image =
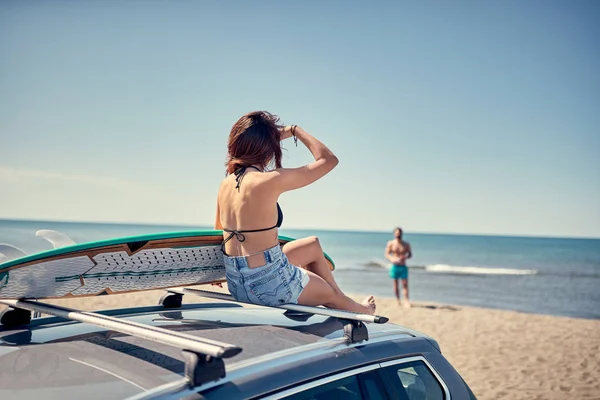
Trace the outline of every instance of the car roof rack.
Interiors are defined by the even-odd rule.
[[[267,307],[287,310],[286,313],[292,312],[297,314],[294,316],[300,320],[304,314],[309,316],[313,314],[327,316],[337,318],[344,325],[344,335],[349,342],[356,343],[364,340],[368,340],[368,332],[363,322],[368,322],[380,324],[388,322],[388,318],[383,316],[364,314],[341,310],[292,304],[283,304],[279,306],[267,306]],[[167,294],[161,298],[160,303],[166,308],[177,308],[181,306],[183,295],[188,294],[209,298],[248,304],[254,304],[249,302],[238,301],[230,294],[215,292],[192,288],[176,288],[166,289]]]
[[[225,367],[222,359],[235,356],[242,351],[240,347],[226,343],[212,340],[162,328],[90,312],[83,311],[36,301],[22,299],[18,300],[0,299],[0,303],[13,307],[2,314],[2,324],[7,327],[25,325],[31,317],[31,312],[38,312],[52,315],[66,319],[91,324],[133,336],[172,346],[182,350],[185,360],[185,375],[191,385],[195,386],[225,377]]]

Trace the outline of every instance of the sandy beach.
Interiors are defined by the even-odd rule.
[[[550,316],[480,308],[423,303],[418,303],[408,310],[399,308],[394,300],[379,298],[378,313],[389,316],[392,322],[404,325],[430,335],[437,339],[445,356],[461,374],[479,399],[600,399],[600,321]]]
[[[530,314],[498,310],[417,302],[410,310],[399,307],[394,299],[378,298],[378,314],[390,317],[391,321],[431,335],[438,340],[444,354],[465,379],[479,399],[600,399],[600,321]],[[164,291],[149,291],[145,292],[119,295],[48,301],[57,304],[89,310],[95,310],[130,306],[155,305]],[[187,297],[185,302],[197,302],[203,299]],[[358,301],[362,296],[354,296]],[[208,286],[210,291],[216,288]]]

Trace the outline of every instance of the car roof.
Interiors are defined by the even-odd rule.
[[[160,385],[181,380],[185,367],[185,360],[180,349],[112,331],[93,325],[70,321],[55,317],[33,319],[27,327],[0,330],[0,398],[17,397],[24,399],[37,397],[56,398],[84,396],[88,398],[129,397]],[[235,368],[262,357],[345,337],[343,327],[339,319],[317,315],[301,315],[270,308],[216,302],[183,305],[176,309],[166,309],[161,306],[100,311],[99,313],[209,339],[232,343],[242,348],[242,352],[233,357],[223,359],[228,368]],[[403,335],[407,338],[428,337],[420,333],[401,326],[389,324],[366,324],[370,336]]]

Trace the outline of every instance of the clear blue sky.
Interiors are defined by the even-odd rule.
[[[233,123],[245,112],[263,109],[280,115],[286,124],[299,124],[330,146],[340,159],[339,168],[311,187],[282,195],[286,228],[388,230],[400,224],[406,231],[600,237],[600,3],[596,1],[456,1],[397,2],[331,1],[195,1],[1,1],[0,16],[0,218],[189,224],[213,224],[217,186],[223,177],[227,135]],[[284,166],[299,166],[311,160],[308,150],[285,143]]]

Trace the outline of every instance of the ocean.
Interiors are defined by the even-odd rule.
[[[429,234],[407,232],[403,238],[410,242],[413,250],[413,258],[409,260],[409,287],[411,301],[474,306],[562,316],[600,319],[600,239],[517,237],[469,235]],[[392,233],[281,229],[280,234],[296,238],[317,235],[324,249],[336,263],[335,277],[343,291],[355,294],[372,294],[379,297],[394,297],[392,283],[388,276],[384,251],[387,241],[392,239]],[[79,243],[139,234],[206,229],[211,227],[173,226],[35,221],[0,220],[0,242],[15,245],[29,254],[50,249],[50,243],[34,235],[38,229],[53,229],[64,233]]]

